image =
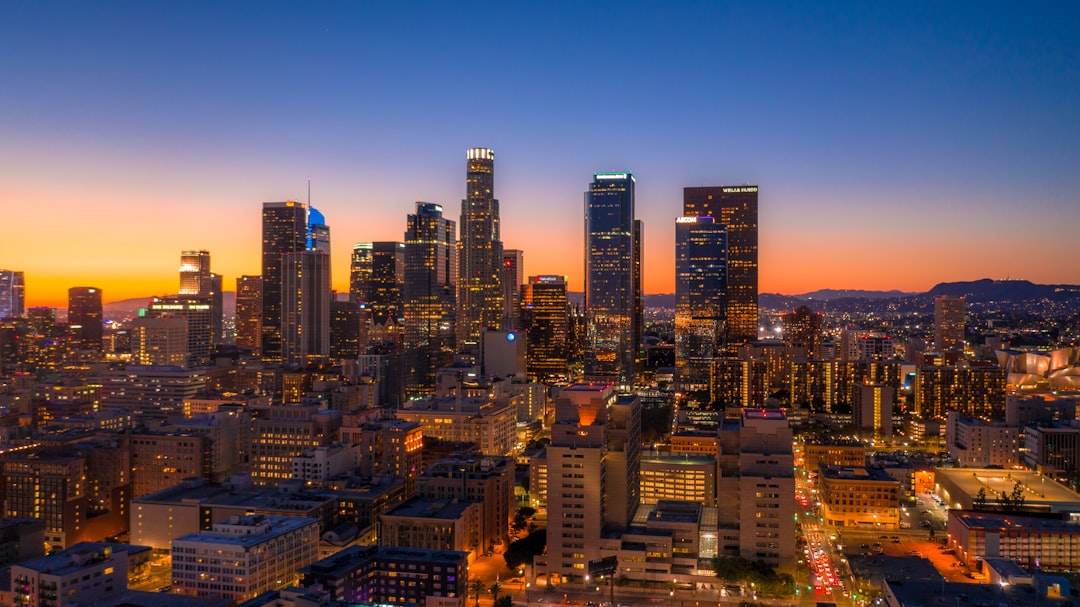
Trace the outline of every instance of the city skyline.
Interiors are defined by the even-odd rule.
[[[307,178],[312,178],[312,202],[333,229],[333,286],[347,293],[349,256],[356,242],[400,241],[415,200],[438,202],[448,217],[459,218],[461,152],[477,145],[498,151],[501,243],[524,253],[524,275],[566,275],[570,291],[582,291],[584,260],[581,192],[595,172],[626,171],[637,176],[637,214],[644,224],[644,291],[674,292],[674,228],[684,186],[760,185],[760,292],[800,293],[820,288],[927,290],[937,282],[1012,277],[1047,284],[1080,284],[1080,270],[1068,264],[1032,263],[1028,252],[1067,242],[1080,221],[1078,128],[1069,111],[1078,104],[1078,7],[1063,2],[1024,8],[1003,3],[938,6],[773,7],[622,4],[550,7],[424,7],[271,5],[264,10],[206,5],[94,7],[40,3],[11,5],[0,28],[0,53],[19,59],[5,66],[5,81],[21,94],[0,98],[5,134],[0,150],[0,191],[11,230],[0,247],[0,268],[25,272],[26,306],[65,306],[68,288],[92,284],[110,301],[176,293],[177,254],[187,250],[209,250],[226,287],[259,271],[259,224],[254,211],[265,201],[307,201]],[[489,38],[475,48],[456,33],[469,21]],[[491,76],[473,91],[475,61]]]

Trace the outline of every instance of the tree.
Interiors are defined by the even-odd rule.
[[[483,592],[484,586],[482,582],[478,580],[476,580],[469,584],[470,589],[475,595],[476,607],[479,607],[480,594]]]
[[[512,571],[516,571],[524,565],[532,563],[534,556],[542,554],[546,546],[546,530],[541,529],[532,532],[525,538],[514,541],[509,545],[504,553],[504,559],[508,568]]]
[[[985,510],[988,498],[987,493],[985,487],[981,487],[976,495],[973,500],[973,505],[975,510]]]
[[[1010,498],[1013,508],[1013,510],[1018,512],[1023,510],[1025,499],[1025,487],[1020,481],[1016,481],[1012,490]]]
[[[499,594],[501,587],[500,583],[497,581],[493,582],[489,588],[490,591],[493,596],[493,600],[498,600]]]

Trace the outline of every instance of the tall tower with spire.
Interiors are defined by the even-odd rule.
[[[503,259],[503,247],[500,236],[499,201],[494,198],[494,151],[487,148],[472,148],[467,151],[467,196],[462,202],[459,241],[459,296],[458,301],[461,312],[458,318],[459,348],[468,349],[477,345],[481,330],[491,327],[498,328],[503,316],[503,297],[500,276]]]

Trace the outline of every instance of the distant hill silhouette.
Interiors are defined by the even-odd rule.
[[[932,296],[964,296],[977,301],[1018,301],[1040,299],[1062,300],[1080,296],[1080,285],[1039,285],[1026,280],[1002,280],[982,279],[968,282],[938,283],[927,293]]]

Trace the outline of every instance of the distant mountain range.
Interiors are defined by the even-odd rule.
[[[822,290],[799,295],[763,294],[759,295],[759,306],[768,309],[779,309],[792,308],[817,301],[833,304],[873,300],[923,300],[928,301],[937,296],[963,296],[971,304],[1011,303],[1015,304],[1032,301],[1075,302],[1080,306],[1080,285],[1039,285],[1026,280],[1003,280],[982,279],[974,281],[939,283],[924,293],[908,293],[896,291]]]
[[[814,302],[830,302],[880,300],[912,298],[930,298],[942,295],[955,296],[965,296],[969,302],[987,303],[992,302],[1020,302],[1034,300],[1046,300],[1062,302],[1076,300],[1080,305],[1080,285],[1040,285],[1024,280],[1003,280],[981,279],[976,281],[940,283],[924,293],[913,293],[896,290],[884,291],[845,289],[824,289],[796,295],[787,295],[772,293],[762,293],[759,297],[759,306],[768,309],[790,309]],[[106,317],[134,316],[140,308],[146,307],[152,295],[107,303],[103,306]],[[644,303],[646,307],[673,309],[675,304],[675,295],[670,294],[646,294]],[[225,316],[232,316],[235,311],[235,292],[224,292],[223,297]],[[568,297],[572,303],[581,304],[585,298],[582,292],[569,292]]]

